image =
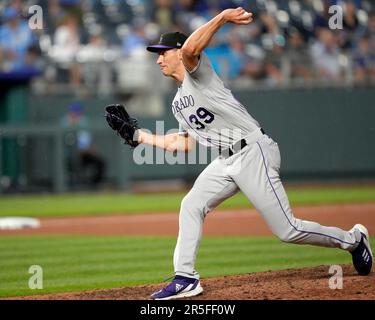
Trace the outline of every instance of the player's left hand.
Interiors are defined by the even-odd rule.
[[[105,107],[105,114],[106,120],[110,127],[115,131],[125,140],[125,144],[127,144],[134,148],[139,144],[137,137],[137,130],[139,129],[137,119],[130,117],[124,106],[120,104],[112,104],[114,105],[109,105]]]
[[[251,12],[247,12],[246,10],[241,7],[239,7],[235,9],[227,9],[222,12],[223,16],[226,22],[229,22],[240,25],[244,25],[248,24],[253,21],[253,15]]]

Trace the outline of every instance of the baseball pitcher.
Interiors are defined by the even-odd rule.
[[[110,126],[133,147],[143,143],[173,151],[189,151],[195,145],[195,141],[218,149],[220,155],[203,170],[190,191],[182,200],[179,219],[179,232],[173,258],[175,274],[174,279],[165,287],[150,296],[154,299],[172,299],[195,296],[203,292],[199,275],[195,268],[195,263],[204,221],[207,214],[223,201],[241,190],[262,216],[274,234],[281,240],[289,243],[306,244],[343,249],[351,253],[354,266],[360,275],[366,275],[370,273],[372,265],[372,256],[367,229],[363,225],[357,224],[349,231],[333,227],[326,227],[314,222],[300,220],[294,217],[285,191],[279,176],[280,162],[280,154],[278,144],[265,133],[258,123],[224,85],[213,69],[208,59],[203,52],[218,29],[226,23],[233,23],[239,25],[248,25],[253,19],[253,15],[242,8],[224,10],[188,37],[178,32],[162,34],[158,44],[148,46],[147,50],[158,55],[157,62],[163,75],[174,79],[177,86],[177,92],[171,105],[171,109],[179,124],[180,132],[163,136],[146,133],[139,128],[135,119],[129,116],[122,105],[112,105],[106,107],[107,120]]]

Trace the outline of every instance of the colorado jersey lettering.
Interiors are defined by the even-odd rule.
[[[172,103],[172,111],[179,124],[179,130],[181,134],[188,134],[200,143],[207,146],[219,148],[226,148],[230,146],[235,142],[240,140],[259,128],[258,122],[252,118],[243,105],[234,98],[230,90],[226,88],[213,69],[207,57],[203,53],[195,70],[185,73],[184,81],[179,87]]]

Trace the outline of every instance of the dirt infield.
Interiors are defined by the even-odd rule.
[[[227,300],[302,299],[375,299],[375,272],[366,277],[359,277],[351,265],[343,265],[343,272],[344,278],[342,291],[329,289],[328,282],[330,276],[327,265],[313,268],[293,269],[222,277],[218,278],[202,279],[202,285],[205,291],[203,294],[192,299]],[[98,216],[93,217],[51,218],[41,219],[41,228],[16,231],[0,231],[0,236],[14,235],[61,234],[116,235],[165,235],[176,236],[178,229],[178,214],[174,213],[159,214]],[[340,227],[347,230],[359,222],[366,225],[371,235],[375,235],[375,202],[366,204],[355,204],[294,207],[295,216],[302,219],[315,221],[324,225]],[[270,235],[270,231],[258,213],[253,209],[243,209],[241,210],[216,210],[208,215],[206,220],[204,234],[219,236],[251,236]],[[21,297],[16,299],[71,299],[78,300],[101,299],[122,299],[126,300],[149,299],[150,293],[161,288],[164,284],[89,291]]]
[[[219,278],[202,279],[201,283],[205,291],[199,296],[188,299],[195,300],[277,300],[281,299],[294,300],[330,300],[353,299],[371,300],[375,299],[375,274],[373,273],[366,277],[358,276],[352,266],[343,265],[343,284],[342,289],[330,289],[329,284],[329,279],[330,275],[328,266],[321,266],[313,268],[293,269],[232,276],[227,276]],[[73,293],[67,293],[19,297],[16,299],[42,300],[147,300],[152,292],[161,288],[163,284],[157,285],[141,286],[113,289],[97,290]]]
[[[98,235],[154,235],[159,236],[163,235],[176,236],[178,232],[178,213],[162,213],[158,214],[117,215],[105,216],[71,217],[61,218],[41,218],[41,228],[9,231],[0,231],[0,236],[10,235],[67,234]],[[371,235],[375,235],[375,202],[366,204],[323,205],[297,207],[293,209],[295,216],[301,219],[315,221],[326,226],[336,226],[345,229],[349,229],[355,224],[359,222],[366,225]],[[266,236],[271,234],[268,227],[255,209],[243,209],[239,210],[215,210],[207,216],[204,229],[204,235],[221,236]]]

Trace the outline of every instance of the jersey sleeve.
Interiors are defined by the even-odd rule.
[[[199,56],[199,60],[197,65],[192,71],[186,70],[193,81],[202,85],[207,85],[212,79],[215,75],[215,72],[207,56],[203,53]]]
[[[188,134],[187,130],[184,129],[181,125],[180,123],[179,126],[178,135],[183,136],[187,136]]]

